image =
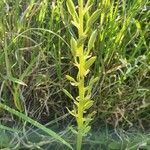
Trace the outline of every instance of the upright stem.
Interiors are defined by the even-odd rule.
[[[82,44],[79,48],[80,52],[79,61],[80,66],[79,69],[79,75],[78,80],[79,84],[78,88],[79,92],[79,98],[78,115],[77,121],[78,127],[77,143],[76,148],[77,150],[81,150],[82,141],[82,137],[83,123],[84,123],[83,120],[83,102],[85,93],[84,82],[84,76],[83,72],[84,68],[84,44]],[[84,22],[83,13],[83,0],[78,0],[79,12],[79,21],[80,27],[78,31],[79,37],[80,38],[83,34],[83,20]]]

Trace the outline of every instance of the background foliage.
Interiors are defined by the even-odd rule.
[[[72,108],[71,103],[61,89],[65,88],[69,89],[74,96],[76,95],[76,90],[70,86],[65,77],[66,74],[77,74],[73,64],[72,57],[69,44],[71,36],[76,36],[76,29],[71,29],[70,18],[66,10],[66,6],[63,0],[12,0],[1,0],[0,3],[0,88],[0,101],[11,107],[20,111],[43,124],[50,122],[52,128],[65,128],[71,124],[75,124],[74,120],[67,112],[66,107]],[[90,111],[97,110],[97,114],[92,123],[92,130],[100,129],[105,126],[112,128],[118,128],[127,129],[135,127],[146,131],[150,129],[150,66],[149,19],[150,14],[149,7],[149,2],[146,0],[134,0],[130,1],[126,0],[93,0],[94,5],[91,9],[97,8],[101,8],[101,14],[98,22],[94,24],[94,28],[98,30],[98,37],[93,52],[97,59],[89,75],[89,79],[93,75],[98,76],[99,80],[93,90],[94,105]],[[14,116],[1,109],[0,112],[0,123],[11,127],[15,125],[21,128],[22,121]]]

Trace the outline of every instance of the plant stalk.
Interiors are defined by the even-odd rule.
[[[82,141],[83,135],[82,136],[83,125],[84,121],[83,123],[83,102],[85,93],[84,90],[85,92],[84,83],[84,76],[83,72],[84,68],[84,44],[82,44],[79,48],[80,53],[79,60],[80,67],[79,68],[79,75],[78,80],[79,84],[78,88],[79,92],[79,99],[78,116],[77,120],[78,128],[78,132],[77,139],[76,150],[81,150]],[[79,37],[80,38],[83,34],[83,19],[84,21],[83,16],[83,0],[79,0],[78,2],[79,10],[79,21],[80,27],[78,31]]]

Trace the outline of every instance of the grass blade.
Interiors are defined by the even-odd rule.
[[[24,114],[17,111],[4,104],[0,103],[0,108],[1,108],[19,117],[20,118],[21,118],[26,121],[38,128],[39,128],[51,136],[65,145],[71,149],[72,149],[71,145],[68,143],[66,141],[53,131],[47,128],[43,125],[36,121],[35,121]]]

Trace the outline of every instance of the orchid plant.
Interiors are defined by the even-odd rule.
[[[70,41],[71,51],[72,54],[75,67],[77,67],[78,71],[76,76],[75,78],[69,75],[66,75],[66,78],[70,81],[71,85],[76,87],[78,90],[78,96],[74,98],[66,89],[63,89],[64,93],[71,99],[72,99],[74,103],[72,111],[68,109],[69,113],[73,116],[74,116],[77,122],[77,132],[75,129],[74,131],[77,135],[77,140],[76,149],[79,150],[81,149],[82,141],[83,137],[89,132],[90,128],[91,128],[89,123],[90,123],[94,116],[96,112],[94,111],[90,113],[87,112],[91,106],[92,106],[94,101],[91,98],[92,92],[92,88],[94,84],[98,79],[98,77],[96,77],[92,76],[86,84],[86,80],[88,73],[89,75],[90,68],[96,60],[96,56],[92,56],[92,50],[94,46],[96,39],[98,31],[97,29],[93,30],[93,25],[99,17],[100,15],[100,10],[98,9],[95,11],[91,13],[91,8],[93,4],[93,0],[78,0],[78,6],[75,6],[73,0],[68,0],[66,1],[67,9],[68,11],[71,16],[71,24],[76,27],[78,35],[79,36],[75,37],[72,36]]]

